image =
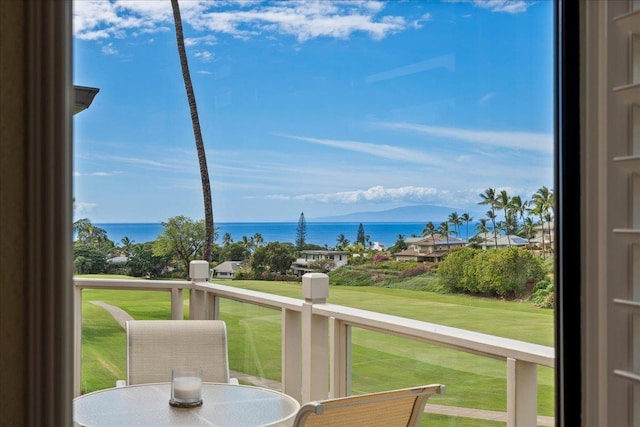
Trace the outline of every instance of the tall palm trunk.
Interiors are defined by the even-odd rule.
[[[211,190],[205,151],[199,120],[198,112],[185,49],[183,30],[179,6],[177,0],[171,0],[176,33],[176,38],[182,73],[189,105],[200,170],[204,203],[206,239],[204,247],[204,258],[207,262],[211,262],[214,231],[214,225]]]

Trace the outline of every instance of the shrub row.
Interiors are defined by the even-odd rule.
[[[544,271],[541,259],[527,250],[519,248],[512,248],[501,250],[483,250],[467,248],[452,251],[438,266],[437,273],[440,283],[447,292],[460,292],[481,295],[507,297],[521,295],[525,290],[528,283],[536,283],[544,278]]]

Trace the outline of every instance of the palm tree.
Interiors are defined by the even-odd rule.
[[[398,234],[396,242],[392,246],[389,250],[393,253],[396,253],[403,250],[407,249],[407,245],[403,238],[405,238],[403,234]]]
[[[254,244],[253,238],[249,238],[246,236],[242,236],[241,243],[247,253],[251,253],[251,252],[255,245]]]
[[[494,188],[489,188],[479,195],[482,200],[478,204],[486,205],[490,205],[490,210],[486,213],[487,217],[492,221],[493,231],[496,249],[497,249],[496,220],[495,210],[496,208],[497,202],[495,190]]]
[[[534,205],[529,210],[530,214],[535,216],[539,219],[539,223],[542,228],[542,254],[543,258],[545,257],[546,247],[544,235],[544,225],[543,227],[544,219],[544,212],[541,204],[537,203],[534,199]]]
[[[422,233],[423,237],[431,236],[433,244],[435,250],[435,239],[436,229],[434,224],[430,221],[431,222],[426,223]]]
[[[128,257],[131,253],[132,246],[134,242],[134,241],[129,238],[128,236],[124,236],[121,240],[122,246],[122,251],[123,255]]]
[[[525,219],[525,213],[528,210],[530,203],[528,200],[523,201],[519,195],[511,197],[510,205],[514,212],[520,220],[524,225]]]
[[[459,228],[462,223],[462,221],[459,216],[457,212],[453,212],[449,215],[448,220],[448,222],[453,225],[455,231],[459,236]]]
[[[341,250],[342,250],[348,247],[350,242],[349,241],[344,234],[345,233],[341,233],[337,238],[336,240],[338,244],[337,243],[336,249]]]
[[[485,190],[485,192],[480,194],[480,196],[482,200],[477,204],[488,205],[489,205],[492,212],[495,212],[496,202],[497,204],[495,190],[494,188],[489,188]]]
[[[546,251],[544,235],[545,235],[545,230],[544,225],[547,221],[549,229],[549,238],[551,235],[551,223],[553,219],[554,201],[554,196],[553,191],[549,190],[546,186],[542,186],[533,196],[532,198],[535,208],[531,209],[532,214],[537,215],[540,220],[542,229],[543,247],[543,258]]]
[[[203,139],[200,127],[198,112],[186,54],[181,16],[179,7],[178,0],[171,0],[175,27],[176,31],[176,38],[181,68],[191,115],[192,124],[199,163],[203,195],[205,218],[205,243],[203,251],[203,256],[206,261],[210,263],[212,259],[212,251],[214,236],[214,224],[211,189],[207,163]]]
[[[534,229],[535,225],[536,225],[531,216],[527,216],[524,220],[522,229],[520,230],[522,237],[526,238],[528,242],[528,246],[531,247],[531,238],[534,237],[534,233],[535,235]]]
[[[253,237],[251,238],[253,239],[255,244],[257,247],[261,247],[263,245],[264,241],[264,239],[261,233],[255,233]]]
[[[227,232],[223,235],[222,242],[223,246],[229,246],[233,241],[231,234]]]
[[[487,221],[489,221],[485,218],[481,218],[480,220],[479,218],[479,222],[476,227],[476,231],[483,234],[484,236],[484,240],[486,246],[487,237],[487,234],[489,230],[487,226]]]
[[[466,225],[466,240],[469,240],[469,230],[468,230],[470,221],[473,221],[473,217],[470,216],[469,213],[463,213],[460,217],[460,218]]]
[[[449,229],[448,222],[442,222],[439,227],[438,229],[438,233],[446,238],[446,239],[448,250],[449,253],[451,250],[450,244],[449,237],[451,234],[455,234],[454,230]]]
[[[488,219],[491,221],[492,225],[492,229],[495,243],[495,248],[497,249],[498,248],[497,239],[497,233],[498,229],[496,223],[496,216],[494,211],[490,210],[486,213]]]
[[[511,247],[510,237],[509,220],[508,210],[510,209],[510,199],[506,190],[502,190],[496,198],[496,208],[503,209],[504,217],[504,224],[507,237],[508,241],[508,247]]]

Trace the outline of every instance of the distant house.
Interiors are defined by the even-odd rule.
[[[536,243],[541,246],[543,243],[547,246],[553,245],[554,241],[555,228],[555,224],[552,222],[551,224],[545,223],[544,227],[538,226],[534,227],[534,233],[535,237],[531,241],[532,243]]]
[[[464,240],[459,238],[453,237],[448,238],[440,236],[436,236],[434,240],[433,237],[413,238],[406,239],[405,242],[409,247],[405,250],[395,253],[394,258],[398,261],[416,261],[425,262],[423,261],[437,262],[441,261],[448,254],[450,249],[457,247],[462,247],[468,243]]]
[[[497,249],[502,249],[510,247],[519,247],[526,246],[528,243],[527,239],[514,235],[510,235],[508,236],[504,235],[498,237],[497,242]],[[496,249],[496,241],[491,233],[487,233],[486,241],[483,236],[479,239],[479,243],[476,244],[482,249]]]
[[[419,237],[413,236],[415,237],[409,237],[404,239],[405,244],[410,248],[412,247],[417,248],[416,245],[416,243],[424,239],[426,237]]]
[[[396,261],[420,261],[418,262],[431,261],[433,258],[433,256],[429,257],[425,254],[421,253],[414,245],[405,250],[395,253],[394,257]]]
[[[382,251],[386,251],[386,248],[384,244],[376,241],[375,243],[374,241],[371,249],[374,250]]]
[[[215,267],[211,271],[211,278],[229,279],[233,279],[236,271],[243,267],[243,261],[225,261]]]
[[[334,266],[332,270],[348,263],[348,259],[349,251],[317,250],[305,250],[300,253],[304,258],[297,258],[291,266],[292,274],[300,276],[313,271],[309,266],[312,262],[327,259],[333,260]]]

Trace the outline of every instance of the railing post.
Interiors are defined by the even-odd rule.
[[[206,319],[206,314],[205,291],[196,290],[192,287],[190,291],[189,319],[193,320],[198,319]],[[202,260],[195,260],[190,262],[189,269],[189,277],[193,283],[202,282],[206,282],[209,277],[209,262]]]
[[[507,358],[507,427],[533,427],[537,426],[537,365],[532,363],[525,362],[511,358]]]
[[[171,290],[171,320],[183,320],[184,316],[183,288],[175,288]]]
[[[342,321],[332,318],[330,322],[330,338],[331,344],[330,349],[331,353],[330,358],[330,397],[333,398],[350,396],[351,392],[351,326]]]
[[[322,316],[312,315],[313,305],[325,303],[328,296],[328,275],[321,273],[306,273],[302,279],[302,288],[304,299],[302,306],[302,399],[302,403],[314,400],[322,400],[328,398],[328,382],[329,378],[328,365],[328,319]]]
[[[74,329],[73,333],[74,345],[74,376],[73,393],[74,397],[80,396],[82,393],[81,381],[82,381],[82,304],[82,288],[74,285]]]
[[[205,311],[206,319],[215,320],[219,319],[220,298],[214,294],[210,292],[205,292]]]
[[[282,348],[281,352],[282,356],[281,365],[283,392],[302,403],[302,367],[301,352],[302,344],[301,339],[302,335],[301,328],[301,313],[283,308],[282,311]]]

